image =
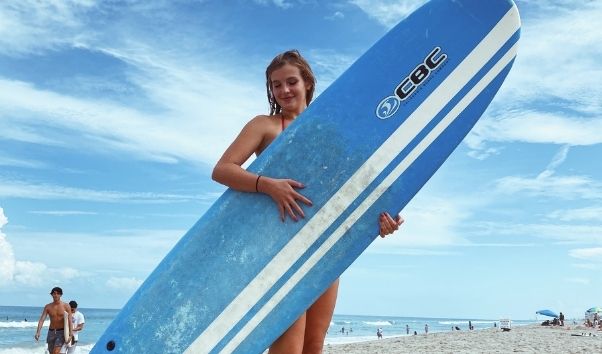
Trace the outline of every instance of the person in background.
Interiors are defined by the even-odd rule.
[[[425,324],[425,334],[428,334],[428,324]]]
[[[85,318],[83,314],[77,309],[78,305],[76,301],[73,300],[68,303],[71,309],[72,317],[72,323],[73,331],[72,329],[73,336],[71,346],[67,348],[67,354],[74,354],[76,350],[78,339],[79,332],[83,329],[85,322]]]

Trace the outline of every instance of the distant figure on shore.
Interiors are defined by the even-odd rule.
[[[559,315],[559,320],[560,326],[564,326],[564,322],[565,318],[564,314],[561,311]]]
[[[428,334],[428,324],[425,324],[425,334]]]
[[[63,293],[62,289],[59,287],[54,287],[50,293],[54,301],[45,306],[39,320],[36,333],[34,336],[36,343],[39,339],[42,327],[47,317],[50,316],[50,323],[46,340],[48,352],[52,354],[58,354],[65,343],[64,334],[64,317],[65,311],[68,315],[68,323],[70,327],[72,322],[72,317],[69,305],[61,301],[61,297]],[[70,329],[70,341],[72,338],[72,328]]]
[[[341,332],[343,335],[345,332],[345,327],[342,327]]]
[[[382,339],[383,334],[382,333],[382,328],[378,328],[377,331],[377,337],[378,339]]]
[[[409,334],[410,330],[409,325],[406,324],[406,334],[410,335]]]
[[[461,330],[459,326],[455,326],[455,330],[460,331]]]
[[[417,335],[417,331],[414,331],[414,335]]]
[[[494,328],[497,328],[497,322],[494,322]]]

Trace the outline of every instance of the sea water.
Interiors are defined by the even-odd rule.
[[[418,335],[425,334],[425,325],[428,325],[429,333],[445,331],[450,331],[457,326],[462,330],[468,330],[468,324],[470,320],[476,330],[490,328],[499,324],[499,319],[462,319],[407,317],[343,315],[334,314],[327,334],[326,343],[334,345],[344,343],[359,342],[378,339],[376,333],[380,327],[384,338],[400,336],[413,335],[415,330]],[[48,326],[48,320],[41,331],[40,341],[36,344],[34,337],[42,307],[24,307],[0,306],[0,354],[43,354],[46,347],[45,342]],[[86,319],[84,330],[79,334],[78,353],[83,354],[89,353],[95,343],[102,334],[119,311],[110,309],[96,309],[80,308]],[[513,326],[535,323],[530,321],[513,320]]]

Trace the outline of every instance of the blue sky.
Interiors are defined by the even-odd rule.
[[[308,0],[204,1],[133,1],[56,0],[49,2],[12,0],[0,2],[0,291],[1,305],[41,305],[51,300],[47,293],[55,284],[64,287],[66,300],[77,299],[82,307],[120,308],[160,260],[225,189],[210,180],[211,167],[247,120],[268,110],[263,77],[266,65],[277,52],[296,47],[308,58],[318,78],[318,94],[391,27],[424,1],[346,0],[324,2]],[[403,212],[406,222],[400,232],[384,240],[378,239],[343,275],[336,313],[438,317],[511,318],[530,319],[538,309],[549,308],[577,318],[589,307],[602,305],[602,108],[601,29],[596,24],[602,16],[602,1],[536,0],[518,2],[523,24],[518,58],[504,86],[473,131]]]

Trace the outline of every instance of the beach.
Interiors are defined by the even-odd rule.
[[[380,353],[384,354],[407,353],[538,353],[546,352],[573,353],[602,353],[602,332],[581,326],[574,326],[572,319],[566,327],[552,327],[540,326],[541,319],[523,320],[512,320],[512,331],[503,333],[499,328],[500,320],[467,318],[438,318],[350,315],[334,314],[327,336],[324,354],[361,354]],[[0,354],[35,354],[44,352],[44,341],[36,343],[33,339],[41,307],[0,306]],[[79,354],[88,354],[99,338],[120,310],[114,309],[102,309],[82,308],[83,312],[86,316],[86,327],[80,335]],[[376,331],[380,329],[385,339],[376,340]],[[592,336],[571,336],[580,333],[592,334]],[[406,335],[406,331],[412,332],[417,331],[417,335]],[[428,324],[429,334],[425,336],[424,329]],[[476,330],[468,331],[469,325],[473,326]],[[42,329],[45,336],[48,327]],[[453,326],[461,329],[452,331]]]
[[[602,353],[602,331],[596,331],[583,326],[551,327],[535,325],[513,327],[509,332],[504,332],[497,328],[484,329],[475,331],[457,331],[439,332],[426,335],[424,334],[388,338],[358,343],[327,345],[324,349],[324,354],[363,354],[380,353],[385,354],[408,353],[541,353],[549,352],[562,353]]]

